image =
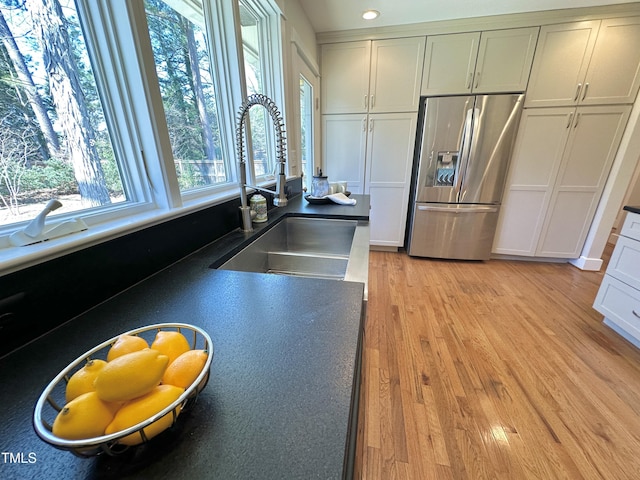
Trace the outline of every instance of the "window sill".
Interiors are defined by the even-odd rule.
[[[89,228],[84,231],[26,246],[19,247],[8,244],[8,236],[0,240],[4,248],[0,248],[0,276],[5,275],[111,240],[210,207],[238,198],[238,192],[233,189],[220,192],[216,195],[186,200],[182,207],[165,210],[160,210],[151,206],[138,213],[99,223],[91,223],[91,219],[83,217]]]

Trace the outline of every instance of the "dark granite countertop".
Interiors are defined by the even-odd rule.
[[[638,214],[640,214],[640,206],[624,206],[623,209],[630,212]]]
[[[344,454],[355,437],[352,421],[357,413],[357,390],[363,310],[363,284],[359,283],[214,270],[209,265],[244,241],[250,241],[246,233],[220,239],[0,360],[0,403],[3,407],[0,416],[0,479],[166,478],[279,479],[343,478],[352,456]],[[215,348],[210,380],[193,407],[180,416],[176,425],[148,444],[115,457],[102,456],[84,460],[40,441],[32,427],[33,406],[41,392],[57,373],[90,348],[122,332],[145,325],[165,322],[189,323],[205,329],[211,337]],[[288,207],[270,213],[270,223],[285,215],[296,215],[367,219],[369,206],[367,196],[358,196],[359,206],[308,205],[295,198]]]

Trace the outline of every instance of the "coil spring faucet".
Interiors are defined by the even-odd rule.
[[[275,206],[286,206],[288,202],[285,191],[286,182],[285,163],[285,131],[283,119],[275,103],[269,98],[262,94],[252,94],[244,101],[239,110],[236,131],[236,147],[239,160],[241,198],[242,230],[248,232],[253,231],[250,210],[247,201],[247,194],[246,189],[250,188],[275,195],[273,201]],[[244,124],[249,111],[255,104],[264,106],[272,118],[276,137],[276,154],[279,171],[277,178],[275,191],[247,184],[244,136]]]

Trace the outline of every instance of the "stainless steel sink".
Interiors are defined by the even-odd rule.
[[[264,273],[268,273],[361,282],[365,284],[365,299],[368,272],[369,224],[351,220],[292,217],[286,217],[229,260],[219,267],[220,269]]]

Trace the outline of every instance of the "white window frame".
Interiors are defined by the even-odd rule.
[[[98,87],[103,94],[102,99],[114,149],[119,157],[127,160],[123,182],[130,190],[133,201],[57,216],[53,222],[46,221],[48,228],[70,218],[82,218],[89,227],[86,231],[24,247],[13,247],[9,241],[9,234],[24,227],[28,222],[15,223],[0,231],[0,274],[5,274],[127,234],[234,198],[239,195],[235,141],[235,126],[237,110],[246,97],[238,9],[236,2],[203,1],[205,26],[215,72],[214,77],[217,96],[221,99],[218,105],[218,119],[221,125],[221,147],[229,165],[230,181],[181,193],[178,185],[147,28],[143,2],[139,0],[77,0],[77,10],[90,54],[101,61],[99,65],[92,64]],[[265,71],[270,73],[265,80],[271,98],[286,112],[285,105],[281,44],[281,13],[274,0],[251,0],[266,16],[273,40],[268,43],[269,64]],[[192,8],[199,6],[195,0],[181,0]]]
[[[298,84],[301,76],[311,85],[313,91],[312,125],[313,155],[313,163],[303,179],[303,188],[307,188],[307,192],[311,190],[311,181],[317,166],[321,166],[321,153],[320,149],[321,141],[319,100],[320,84],[320,78],[319,67],[305,49],[295,30],[293,30],[291,42],[292,70],[292,77],[295,84],[291,100],[294,120],[290,127],[295,126],[295,135],[289,135],[291,157],[293,159],[290,169],[302,173],[301,121],[300,114],[301,108]]]
[[[241,0],[245,7],[260,19],[260,27],[258,33],[261,48],[260,53],[261,67],[263,74],[263,93],[273,100],[279,107],[286,126],[285,90],[283,53],[282,48],[282,28],[281,13],[274,0]],[[272,173],[260,176],[256,176],[251,162],[247,161],[247,179],[250,184],[259,185],[271,184],[275,182],[275,177]],[[241,82],[243,98],[246,98],[246,78],[244,68],[244,52],[242,46],[241,33],[240,38],[239,53],[241,57],[240,70],[242,74]],[[239,4],[240,0],[234,0],[235,12],[238,28],[240,24]],[[275,153],[275,138],[268,137],[267,141],[270,149]]]

